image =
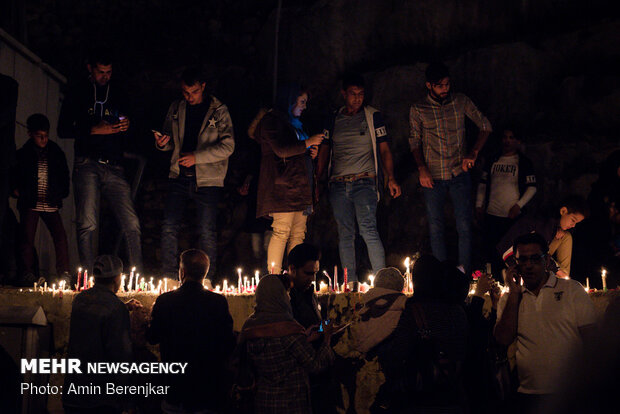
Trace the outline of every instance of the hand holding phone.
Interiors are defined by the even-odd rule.
[[[505,271],[504,280],[505,278],[505,284],[508,286],[511,293],[515,293],[519,292],[519,283],[521,278],[519,272],[518,265],[515,264],[508,267]]]
[[[162,133],[156,130],[152,130],[153,133],[158,147],[163,147],[168,143],[170,139],[170,135],[165,135]]]

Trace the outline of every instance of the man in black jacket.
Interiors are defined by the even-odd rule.
[[[202,250],[192,249],[183,252],[180,257],[179,278],[182,285],[179,289],[160,295],[153,306],[151,323],[147,332],[147,339],[152,344],[160,344],[161,362],[188,362],[186,374],[171,375],[166,378],[166,385],[172,386],[162,403],[162,412],[189,413],[200,412],[210,413],[223,411],[227,393],[229,389],[226,373],[227,361],[235,346],[235,339],[233,335],[233,321],[228,309],[228,303],[224,296],[209,291],[203,288],[202,282],[209,269],[209,258]]]
[[[142,268],[141,237],[140,225],[131,196],[131,190],[126,178],[122,162],[129,135],[128,102],[122,87],[112,81],[112,58],[104,48],[92,51],[87,67],[90,74],[89,78],[76,83],[68,92],[62,106],[58,123],[58,134],[60,138],[74,139],[75,157],[73,175],[79,255],[82,265],[91,271],[95,255],[93,238],[99,221],[97,214],[100,195],[106,198],[118,221],[125,239],[129,267]]]
[[[40,216],[50,232],[54,243],[56,257],[56,269],[59,276],[67,277],[69,273],[69,262],[67,238],[59,211],[62,206],[62,200],[69,195],[69,173],[65,155],[61,148],[54,142],[49,140],[49,132],[50,124],[48,118],[42,114],[32,114],[27,121],[27,127],[30,138],[17,153],[17,164],[11,177],[13,195],[18,197],[17,207],[20,213],[20,255],[24,271],[23,284],[28,285],[36,281],[34,261],[34,239]]]

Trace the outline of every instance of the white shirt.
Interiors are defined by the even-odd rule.
[[[583,343],[578,328],[597,323],[594,305],[581,284],[573,280],[558,279],[553,273],[549,277],[537,297],[523,286],[523,293],[518,312],[516,355],[516,361],[520,384],[518,392],[529,394],[549,394],[555,392],[563,376],[571,367],[567,366],[572,355],[579,350]],[[504,294],[498,303],[498,322],[506,305],[508,294]]]

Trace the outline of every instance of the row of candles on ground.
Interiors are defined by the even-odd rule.
[[[125,274],[122,274],[120,292],[144,292],[160,294],[176,289],[176,285],[168,289],[168,277],[158,281],[157,287],[152,276],[148,282],[139,273],[135,273],[135,266],[130,273],[128,281]],[[242,268],[237,268],[238,280],[237,285],[229,284],[227,280],[223,280],[223,286],[217,285],[214,290],[219,293],[228,294],[253,294],[260,280],[259,270],[255,271],[254,277],[242,276]],[[334,273],[332,278],[324,269],[323,274],[330,284],[320,281],[318,288],[315,281],[315,290],[321,293],[340,293],[349,291],[347,267],[343,269],[343,284],[338,283],[338,268],[334,265]],[[76,292],[90,288],[94,285],[94,277],[88,277],[88,271],[79,267],[77,281],[74,285]],[[40,286],[34,283],[34,290],[44,292],[51,291],[54,295],[58,292],[61,297],[63,291],[68,289],[65,280],[61,280],[57,285],[53,283],[50,289],[47,282]],[[406,268],[405,275],[404,293],[413,293],[413,287],[411,271],[412,261],[408,256],[404,262]],[[374,275],[370,274],[369,283],[363,282],[359,284],[359,292],[363,293],[374,286]],[[602,285],[603,291],[607,291],[607,270],[603,268],[601,272]],[[585,292],[590,292],[589,278],[586,278]],[[274,265],[272,261],[270,271],[274,273]],[[489,263],[487,265],[487,273],[491,272]],[[203,284],[204,288],[209,288],[204,281]],[[507,289],[504,285],[503,290]]]

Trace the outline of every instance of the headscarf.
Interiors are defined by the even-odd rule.
[[[301,334],[305,331],[302,326],[295,321],[290,301],[283,283],[276,275],[266,275],[260,281],[256,289],[255,296],[256,304],[254,313],[247,319],[243,326],[240,341],[255,337],[275,337],[284,336],[297,333]]]
[[[274,103],[274,109],[275,109],[287,115],[288,120],[295,130],[299,140],[304,140],[308,139],[308,134],[303,130],[303,126],[301,120],[292,114],[292,108],[296,102],[300,94],[304,92],[299,84],[293,83],[286,83],[279,86],[277,90],[276,99]]]

